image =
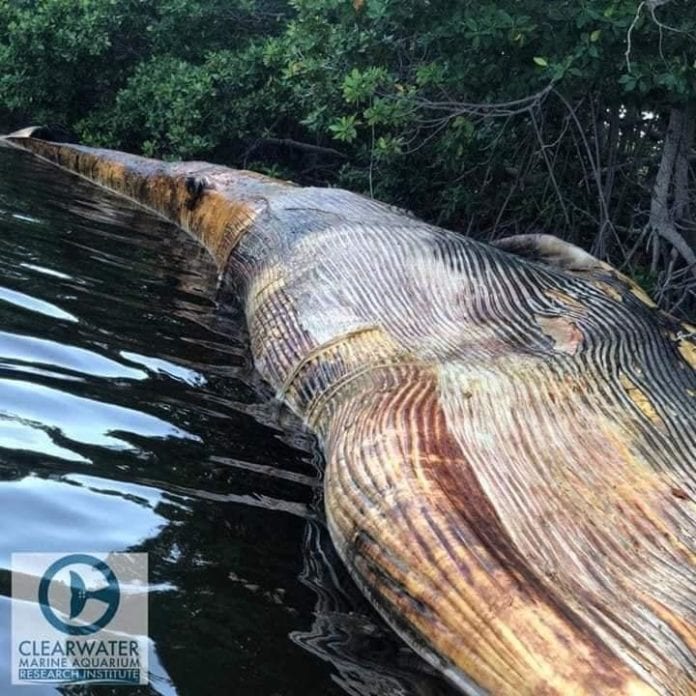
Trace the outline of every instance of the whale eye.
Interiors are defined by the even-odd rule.
[[[190,176],[185,179],[185,186],[189,196],[186,206],[189,210],[193,210],[196,206],[200,198],[208,186],[208,181],[204,178]]]
[[[200,192],[201,185],[199,181],[196,177],[190,176],[185,178],[185,185],[186,189],[189,194],[194,195]]]

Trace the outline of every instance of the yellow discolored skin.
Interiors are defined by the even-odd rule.
[[[235,282],[245,307],[254,360],[261,374],[316,433],[326,455],[325,502],[330,534],[353,577],[385,619],[419,652],[465,692],[505,694],[696,694],[696,381],[693,331],[651,306],[629,280],[581,250],[545,235],[511,238],[489,247],[402,215],[390,207],[344,191],[302,188],[249,173],[201,163],[164,163],[110,151],[41,141],[27,131],[6,140],[144,205],[194,234]]]

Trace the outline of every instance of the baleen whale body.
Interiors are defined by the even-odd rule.
[[[199,162],[167,163],[113,151],[49,142],[41,129],[26,129],[5,140],[137,202],[190,232],[209,250],[221,273],[232,279],[245,310],[256,369],[317,436],[326,458],[325,507],[330,534],[351,575],[378,611],[409,644],[467,694],[696,694],[696,329],[659,311],[631,280],[577,248],[546,235],[511,237],[492,247],[423,223],[387,205],[342,190],[303,188],[252,173]]]

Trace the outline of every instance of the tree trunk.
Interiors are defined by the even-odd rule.
[[[664,140],[662,155],[652,194],[648,227],[654,234],[651,272],[656,273],[660,255],[659,244],[660,239],[667,241],[691,268],[692,273],[696,278],[696,254],[675,226],[675,207],[672,202],[676,195],[676,177],[677,163],[680,156],[681,143],[685,140],[685,123],[688,119],[686,106],[671,108],[669,123]]]
[[[675,165],[674,184],[674,222],[685,224],[692,223],[693,219],[689,196],[689,156],[694,137],[696,119],[695,106],[692,102],[685,110],[682,126],[682,133]],[[696,230],[690,224],[684,234],[692,249],[696,249]]]

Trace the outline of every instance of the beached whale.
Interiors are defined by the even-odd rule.
[[[512,237],[491,247],[414,219],[389,206],[342,190],[305,188],[252,173],[199,162],[162,162],[107,150],[49,142],[50,132],[27,129],[5,140],[133,200],[186,229],[206,247],[243,301],[256,368],[317,435],[326,457],[325,506],[330,534],[345,564],[370,601],[404,639],[465,692],[504,694],[696,694],[696,329],[659,311],[631,280],[577,248],[549,236]]]

